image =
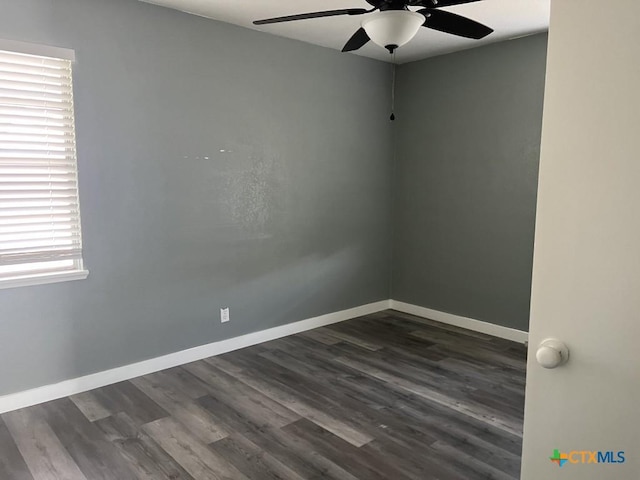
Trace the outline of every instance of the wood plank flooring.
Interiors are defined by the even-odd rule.
[[[0,480],[97,480],[104,479],[289,480],[318,479],[351,480],[464,480],[487,479],[511,480],[519,477],[525,381],[525,349],[521,345],[392,311],[386,311],[222,355],[0,416]]]

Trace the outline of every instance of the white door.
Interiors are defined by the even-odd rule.
[[[544,113],[534,262],[522,480],[640,480],[640,0],[552,0],[547,79]],[[549,336],[565,341],[571,351],[568,364],[548,371],[537,364],[535,356],[537,345]]]

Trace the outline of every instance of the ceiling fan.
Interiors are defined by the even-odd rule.
[[[348,40],[342,51],[347,52],[357,50],[371,41],[387,49],[391,54],[399,47],[410,41],[417,33],[421,26],[462,37],[474,39],[481,39],[493,32],[493,29],[475,21],[447,11],[439,10],[439,8],[475,2],[481,0],[366,0],[373,8],[369,9],[355,8],[313,12],[254,21],[254,25],[262,25],[316,18],[346,15],[354,16],[361,15],[366,15],[361,24],[361,28]],[[423,7],[415,12],[407,7]]]

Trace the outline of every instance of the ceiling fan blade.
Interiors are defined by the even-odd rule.
[[[325,11],[315,12],[279,17],[254,21],[253,24],[257,25],[261,25],[285,22],[299,20],[344,15],[361,15],[370,12],[370,10],[356,8],[354,9],[345,9]]]
[[[408,4],[415,6],[423,6],[429,8],[437,8],[446,7],[476,2],[480,1],[482,0],[413,0]]]
[[[422,9],[417,12],[424,15],[426,19],[423,26],[429,28],[451,34],[467,38],[476,39],[480,39],[485,37],[494,31],[493,29],[475,21],[447,11],[431,9]]]
[[[348,41],[343,48],[341,52],[346,52],[358,50],[360,48],[370,41],[370,38],[364,29],[360,28]]]

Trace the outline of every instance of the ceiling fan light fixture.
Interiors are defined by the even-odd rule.
[[[391,52],[396,48],[408,43],[416,34],[425,21],[425,17],[421,14],[406,10],[387,10],[369,14],[362,22],[362,27],[373,42],[387,49]]]

